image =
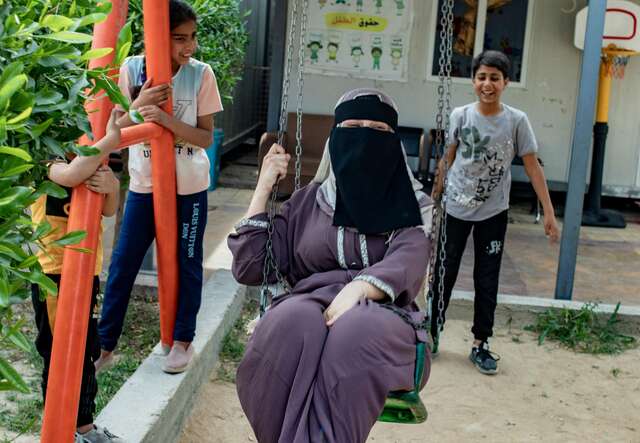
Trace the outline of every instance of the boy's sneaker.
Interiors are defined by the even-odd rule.
[[[109,432],[106,428],[94,425],[94,429],[86,433],[82,434],[76,432],[75,437],[75,443],[125,443],[125,440]]]
[[[501,358],[496,354],[490,352],[488,342],[484,341],[477,347],[473,346],[469,358],[471,361],[481,373],[488,375],[494,375],[498,373],[497,361]]]

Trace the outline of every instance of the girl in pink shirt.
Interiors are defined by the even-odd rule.
[[[203,277],[203,239],[207,218],[207,190],[209,186],[209,161],[205,151],[212,141],[214,114],[223,110],[214,74],[209,65],[191,58],[197,47],[196,31],[197,17],[192,8],[180,0],[170,0],[171,53],[173,76],[171,83],[150,87],[151,80],[146,77],[145,56],[130,57],[124,62],[120,72],[119,84],[124,94],[132,100],[131,108],[139,111],[145,121],[159,124],[174,132],[177,183],[178,223],[179,295],[173,345],[163,367],[164,372],[179,373],[186,369],[193,353],[191,345],[195,332],[196,318],[200,306]],[[155,236],[152,193],[151,150],[148,144],[129,146],[129,162],[130,182],[128,195],[118,243],[112,254],[99,329],[102,353],[96,364],[97,370],[109,363],[121,332],[132,288],[144,257]],[[174,115],[167,114],[160,107],[172,94]],[[118,123],[124,127],[134,124],[128,114],[120,111]]]

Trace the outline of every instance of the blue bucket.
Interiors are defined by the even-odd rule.
[[[210,164],[210,185],[208,190],[212,191],[216,189],[220,171],[220,165],[221,153],[224,136],[223,130],[219,128],[215,128],[213,134],[213,142],[206,151]]]

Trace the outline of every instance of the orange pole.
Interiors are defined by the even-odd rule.
[[[176,172],[173,133],[165,130],[160,137],[151,140],[152,162],[153,198],[157,248],[158,274],[158,289],[160,308],[160,322],[161,342],[167,347],[172,345],[178,298],[178,283],[177,236],[178,228],[177,224]],[[154,85],[172,82],[172,73],[170,51],[169,7],[168,1],[144,0],[143,5],[147,75]],[[172,100],[168,100],[163,107],[166,112],[172,113]]]
[[[73,441],[76,424],[87,329],[91,299],[91,292],[96,260],[95,254],[83,253],[66,248],[64,252],[62,274],[58,299],[57,319],[54,334],[47,393],[41,436],[41,442],[48,443],[69,442]],[[90,191],[82,184],[73,189],[68,225],[68,231],[87,230],[87,237],[77,246],[96,251],[101,221],[101,213],[104,200],[103,196]],[[113,0],[113,9],[107,20],[95,26],[94,31],[93,48],[111,47],[115,49],[119,29],[125,24],[128,8],[128,0]],[[88,102],[86,106],[94,135],[96,139],[102,138],[113,106],[105,95],[96,100]],[[90,62],[90,67],[105,66],[113,60],[114,54],[112,53],[104,57]]]
[[[164,130],[163,127],[154,123],[144,123],[137,125],[128,127],[121,130],[121,140],[119,146],[121,148],[125,148],[132,145],[140,143],[145,141],[154,139],[160,136]]]

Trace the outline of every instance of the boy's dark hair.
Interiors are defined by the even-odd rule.
[[[170,30],[172,30],[178,26],[186,22],[193,21],[197,21],[197,16],[194,9],[190,5],[185,2],[181,0],[169,0]]]
[[[504,79],[510,79],[511,63],[508,57],[502,52],[494,50],[485,50],[475,57],[472,62],[472,77],[475,77],[476,73],[479,69],[481,65],[498,69],[503,75]]]

